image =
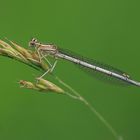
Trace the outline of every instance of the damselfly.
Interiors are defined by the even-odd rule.
[[[107,65],[102,64],[87,58],[80,57],[71,52],[69,54],[69,52],[65,50],[60,48],[53,44],[43,44],[37,41],[38,40],[34,38],[29,42],[29,46],[35,47],[36,50],[38,54],[41,63],[42,59],[42,58],[46,60],[50,66],[50,68],[39,78],[41,78],[47,74],[48,72],[52,72],[55,67],[57,63],[57,59],[60,58],[74,63],[84,68],[88,69],[93,72],[98,72],[103,74],[109,77],[113,77],[126,83],[138,86],[140,86],[140,83],[134,80],[132,80],[128,74],[120,70]],[[100,120],[108,129],[114,135],[117,140],[123,140],[122,136],[118,135],[117,131],[113,128],[111,124],[97,111],[96,110],[89,102],[78,93],[58,78],[56,78],[57,80],[70,90],[76,95],[76,100],[78,96],[78,100],[82,101],[85,105],[89,107],[89,108]],[[56,60],[53,65],[49,61],[47,56],[53,56],[55,59]],[[73,98],[73,95],[69,94],[69,96],[71,96]],[[74,95],[74,99],[75,97]]]
[[[57,62],[57,58],[60,58],[74,63],[91,70],[95,72],[95,71],[99,71],[98,72],[117,79],[132,85],[140,86],[140,82],[138,82],[130,78],[130,77],[127,73],[123,72],[122,71],[112,67],[110,68],[107,67],[107,65],[102,65],[93,61],[89,59],[80,58],[77,56],[73,54],[69,53],[53,44],[43,44],[37,41],[38,40],[34,38],[29,42],[29,46],[35,47],[38,53],[40,60],[40,62],[42,58],[46,59],[49,65],[50,65],[50,69],[41,76],[42,77],[46,74],[51,71],[53,71],[54,67],[55,67]],[[54,56],[54,57],[56,60],[54,64],[52,66],[50,63],[47,58],[48,54],[50,56]]]

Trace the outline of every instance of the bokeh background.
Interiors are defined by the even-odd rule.
[[[140,64],[139,60],[140,54],[140,7],[139,9],[140,3],[138,0],[120,0],[116,1],[110,0],[58,0],[25,0],[21,1],[17,0],[0,0],[0,38],[3,39],[6,37],[27,48],[28,46],[28,42],[33,36],[44,42],[52,42],[63,48],[76,52],[84,56],[95,59],[121,69],[129,73],[135,79],[140,81]],[[100,120],[95,115],[91,113],[89,109],[80,102],[73,100],[68,97],[52,93],[44,94],[35,91],[19,88],[18,83],[17,83],[20,79],[31,80],[40,75],[41,73],[22,64],[4,57],[0,57],[0,139],[3,140],[73,140],[116,140]],[[54,72],[57,75],[81,94],[101,113],[124,138],[124,140],[140,140],[140,88],[132,86],[119,86],[106,83],[95,79],[90,75],[88,75],[69,62],[65,62],[60,60]]]

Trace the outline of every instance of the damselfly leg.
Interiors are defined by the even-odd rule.
[[[39,78],[43,78],[46,74],[53,72],[54,69],[57,63],[57,58],[56,58],[54,63],[52,65],[51,62],[47,59],[47,55],[48,56],[50,55],[46,54],[45,55],[41,52],[39,52],[41,62],[43,58],[46,62],[47,62],[49,66],[48,70],[39,77]]]
[[[41,52],[40,51],[41,56],[41,60],[42,59],[46,60],[46,62],[50,65],[48,66],[52,67],[52,65],[48,59],[47,59],[48,55],[49,54],[44,54]]]
[[[39,49],[37,48],[35,48],[35,50],[39,58],[39,62],[41,62],[41,56],[39,52]]]

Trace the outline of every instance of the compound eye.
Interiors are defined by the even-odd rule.
[[[36,43],[37,41],[36,37],[35,39],[34,37],[31,41]]]

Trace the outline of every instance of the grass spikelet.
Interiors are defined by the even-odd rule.
[[[30,50],[28,50],[15,43],[12,41],[8,40],[11,44],[11,45],[1,40],[0,41],[0,54],[4,56],[7,56],[14,59],[24,63],[30,66],[41,70],[44,71],[48,70],[49,66],[48,68],[48,64],[43,61],[40,62],[39,59],[39,57],[37,53]]]
[[[59,87],[51,82],[47,80],[40,78],[42,79],[37,79],[37,82],[33,83],[28,81],[22,80],[19,81],[19,85],[20,83],[21,87],[25,87],[25,88],[37,90],[42,92],[46,92],[51,91],[52,92],[59,93],[63,94],[64,92],[64,90]]]
[[[26,49],[20,46],[12,41],[9,40],[9,41],[19,53],[21,53],[24,57],[28,59],[28,58],[32,58],[33,60],[33,57],[31,53],[31,50],[30,52]],[[38,60],[39,62],[39,57]]]
[[[44,86],[48,87],[49,90],[52,91],[59,93],[64,93],[64,90],[63,90],[59,87],[51,82],[42,78],[37,78],[38,82],[38,84],[44,85]]]

